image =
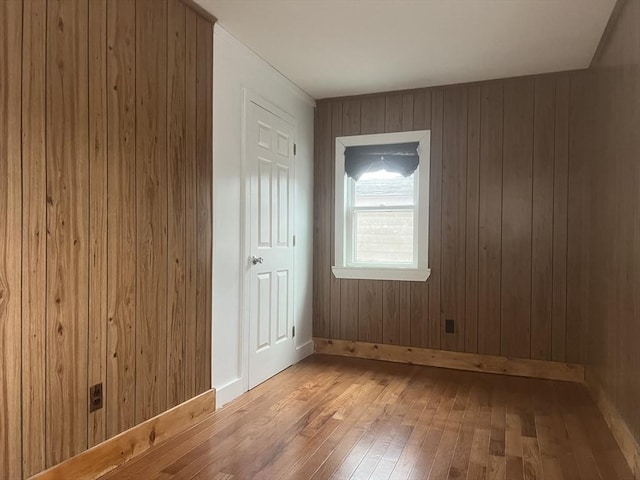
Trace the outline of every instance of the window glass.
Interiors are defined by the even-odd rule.
[[[351,247],[350,256],[352,264],[411,266],[415,264],[415,205],[417,172],[405,177],[398,173],[391,173],[384,170],[364,173],[358,181],[350,179],[352,205],[350,205],[352,223],[351,227],[352,237],[349,243]]]
[[[376,172],[370,172],[363,174],[361,178],[355,183],[355,191],[354,206],[385,206],[414,205],[415,179],[415,172],[406,178],[398,173],[390,173],[383,170]]]
[[[355,243],[354,259],[356,263],[363,263],[384,264],[393,263],[412,264],[414,260],[414,210],[404,210],[400,211],[354,211],[354,231]]]

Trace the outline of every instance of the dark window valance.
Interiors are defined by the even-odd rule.
[[[411,175],[417,169],[419,162],[419,158],[417,150],[419,142],[404,143],[381,145],[351,146],[345,148],[345,173],[350,177],[357,181],[364,173],[385,170],[388,172],[398,173],[406,177]]]

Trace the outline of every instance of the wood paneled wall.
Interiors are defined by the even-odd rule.
[[[569,217],[579,209],[583,180],[570,180],[573,173],[581,170],[580,146],[570,137],[573,97],[579,93],[584,72],[565,73],[500,80],[464,85],[324,100],[317,103],[316,122],[314,288],[314,335],[320,337],[578,363],[584,359],[586,336],[580,291],[570,286],[583,273],[572,246],[579,241],[580,230]],[[414,130],[431,129],[429,260],[431,275],[427,282],[339,280],[330,273],[334,255],[334,145],[336,136]],[[445,334],[445,319],[455,320],[455,334]]]
[[[589,151],[589,200],[585,202],[583,215],[588,219],[588,233],[585,237],[588,253],[588,291],[585,300],[589,331],[587,372],[607,398],[615,407],[636,440],[640,444],[640,302],[640,0],[621,0],[616,8],[591,69],[592,74],[588,80],[589,101],[585,106],[592,114],[593,121],[584,137]]]
[[[0,478],[25,478],[76,454],[210,388],[211,365],[212,172],[212,84],[213,40],[212,23],[177,0],[2,0],[0,8],[0,365]],[[102,382],[105,407],[89,414],[89,386]]]

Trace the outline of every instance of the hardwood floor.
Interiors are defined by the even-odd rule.
[[[632,479],[631,473],[604,421],[584,386],[573,383],[512,377],[356,359],[314,355],[255,388],[191,429],[105,476],[104,479],[375,479]]]

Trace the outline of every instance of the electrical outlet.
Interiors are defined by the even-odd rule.
[[[450,319],[446,319],[445,322],[445,333],[451,333],[451,334],[455,333],[455,331],[454,320]]]
[[[93,412],[102,408],[103,406],[103,394],[102,383],[100,383],[90,387],[89,398],[89,411]]]

